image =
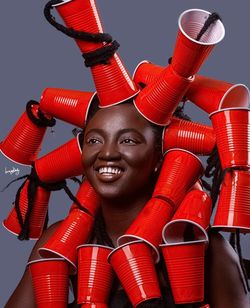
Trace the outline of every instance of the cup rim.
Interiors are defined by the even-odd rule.
[[[199,162],[202,168],[203,168],[203,173],[205,169],[203,164],[201,160],[197,155],[190,151],[185,149],[179,148],[175,147],[177,148],[172,148],[164,152],[163,154],[164,158],[167,153],[172,151],[177,150],[189,153],[190,154],[196,158]]]
[[[110,259],[114,252],[115,252],[119,249],[127,245],[142,243],[144,242],[141,240],[136,240],[138,241],[129,242],[121,245],[117,247],[111,251],[107,258],[107,259],[110,264]],[[119,236],[118,240],[120,238]]]
[[[224,108],[216,110],[209,114],[209,118],[210,118],[214,115],[221,112],[229,111],[233,110],[231,111],[235,110],[244,111],[250,112],[250,108],[246,107],[227,107],[229,108]]]
[[[145,63],[149,63],[151,64],[153,63],[147,60],[143,60],[139,62],[134,70],[132,77],[133,81],[135,76],[137,69],[138,71],[139,66]]]
[[[2,147],[4,143],[4,140],[0,142],[0,152],[2,153],[4,157],[11,161],[15,163],[26,167],[30,167],[31,168],[32,166],[32,162],[31,164],[27,164],[21,163],[17,161],[16,161],[8,156],[3,152]]]
[[[208,242],[204,240],[197,240],[195,241],[189,241],[177,243],[168,243],[160,244],[159,247],[161,248],[173,246],[180,246],[193,244],[197,244],[202,243],[207,244]]]
[[[132,243],[140,242],[144,242],[150,246],[153,250],[155,253],[155,262],[156,264],[159,263],[160,259],[160,255],[158,249],[151,243],[147,240],[139,236],[131,234],[124,234],[117,239],[117,243],[119,244],[119,240],[127,237],[131,238],[135,238],[137,240],[133,241],[123,244],[120,246],[118,247],[121,247],[127,244]]]
[[[33,260],[27,262],[26,266],[30,266],[28,265],[41,262],[52,261],[62,261],[66,262],[67,261],[63,258],[58,258],[54,257],[56,258],[44,258]]]
[[[41,253],[39,252],[43,251],[50,252],[66,260],[71,266],[71,271],[74,273],[72,274],[76,274],[77,270],[77,268],[76,264],[75,264],[68,258],[63,255],[59,252],[53,250],[45,247],[40,247],[38,250],[39,255],[42,257]]]
[[[5,224],[6,219],[5,218],[3,222],[2,220],[2,225],[7,231],[16,236],[20,235],[19,234],[15,232],[8,228]],[[36,240],[40,238],[38,237],[36,237],[32,238],[34,237],[29,237],[30,240]]]
[[[222,109],[226,109],[227,108],[222,108],[222,105],[225,98],[231,91],[238,87],[240,87],[245,89],[247,94],[248,94],[248,98],[250,99],[250,93],[249,89],[245,84],[239,83],[237,84],[235,84],[230,87],[224,94],[221,99],[218,107],[218,110]],[[250,108],[248,107],[237,107],[240,108]],[[230,107],[233,108],[238,108],[236,107]],[[249,102],[248,105],[249,107]]]
[[[209,238],[207,233],[205,229],[202,226],[195,222],[191,220],[185,219],[174,219],[176,220],[172,220],[165,225],[162,230],[162,237],[165,244],[171,244],[166,240],[165,236],[165,232],[168,227],[177,222],[185,222],[190,223],[194,225],[200,229],[203,233],[205,237],[205,239],[201,241],[204,241],[209,242]],[[182,243],[184,242],[177,242],[174,244]],[[170,243],[173,244],[175,243]],[[193,242],[192,240],[191,242]]]
[[[82,244],[76,247],[78,248],[75,249],[79,250],[78,249],[86,247],[87,249],[87,247],[91,247],[104,248],[109,250],[113,250],[114,249],[113,247],[97,244]]]
[[[74,0],[65,0],[63,1],[62,2],[57,4],[53,4],[52,7],[57,7],[65,4]]]
[[[197,44],[208,46],[217,44],[218,43],[223,40],[223,39],[225,35],[225,28],[221,20],[217,20],[220,24],[222,31],[220,38],[219,38],[215,41],[212,43],[201,42],[196,40],[192,38],[186,33],[182,27],[181,22],[184,15],[188,13],[193,11],[207,13],[205,14],[211,15],[211,12],[202,9],[194,8],[193,9],[189,9],[182,12],[179,17],[178,20],[178,26],[182,34],[188,39]]]

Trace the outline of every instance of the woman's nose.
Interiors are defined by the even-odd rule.
[[[107,143],[103,144],[102,148],[101,148],[99,153],[98,158],[104,160],[119,160],[121,158],[121,154],[115,143],[111,142],[113,143],[109,142],[111,143]]]

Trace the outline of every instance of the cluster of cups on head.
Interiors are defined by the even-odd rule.
[[[208,240],[207,231],[209,227],[211,211],[211,199],[204,191],[197,189],[190,190],[203,174],[202,164],[196,155],[209,155],[217,144],[222,170],[228,170],[222,184],[218,207],[213,226],[230,231],[237,229],[247,232],[250,228],[249,211],[250,189],[249,191],[250,167],[249,91],[246,86],[239,84],[234,85],[195,74],[214,47],[224,36],[224,27],[220,19],[212,24],[199,41],[195,39],[211,13],[203,10],[193,9],[182,13],[179,18],[179,29],[171,63],[165,68],[143,60],[137,67],[131,79],[117,52],[111,57],[108,64],[99,64],[90,68],[96,87],[97,93],[51,88],[47,88],[43,93],[39,104],[30,105],[31,118],[25,111],[5,140],[0,143],[0,151],[8,158],[18,163],[28,165],[32,164],[40,181],[44,183],[55,183],[84,173],[81,158],[80,133],[76,137],[41,158],[37,156],[47,127],[37,125],[33,118],[39,119],[41,113],[48,119],[54,117],[82,128],[86,120],[91,103],[98,98],[100,108],[108,107],[128,100],[132,98],[137,109],[146,119],[158,125],[164,126],[163,143],[164,161],[152,197],[123,236],[118,239],[118,249],[86,243],[92,230],[95,215],[100,205],[99,198],[87,180],[82,183],[76,196],[83,208],[73,202],[69,214],[39,251],[43,258],[29,263],[33,281],[37,306],[41,308],[50,305],[54,307],[66,307],[68,292],[68,275],[78,270],[78,303],[84,307],[106,307],[115,271],[134,307],[149,299],[162,297],[154,264],[160,260],[159,247],[161,248],[166,265],[175,302],[179,304],[183,303],[202,302],[204,298],[204,258]],[[67,26],[76,30],[94,33],[102,33],[103,29],[94,0],[68,0],[54,6]],[[33,208],[29,222],[30,238],[38,239],[42,232],[47,212],[50,193],[44,187],[38,186],[36,191]],[[172,117],[176,107],[184,97],[194,103],[208,113],[212,122],[212,127]],[[21,228],[15,206],[3,224],[7,229],[15,234],[19,234]],[[31,180],[27,179],[20,193],[20,214],[24,220],[28,207],[28,196],[29,184]],[[102,48],[106,44],[75,40],[82,53],[87,53]]]

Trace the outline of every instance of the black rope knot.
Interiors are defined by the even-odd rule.
[[[86,67],[91,67],[100,64],[109,64],[109,60],[114,54],[116,52],[120,45],[117,41],[113,40],[111,43],[104,46],[96,50],[92,51],[93,52],[83,53],[82,55],[85,60],[84,62]]]
[[[32,122],[39,127],[52,127],[56,124],[56,120],[53,118],[50,119],[45,116],[41,111],[39,107],[38,112],[38,114],[37,112],[38,118],[32,113],[32,106],[35,105],[39,106],[39,104],[37,101],[31,100],[26,104],[26,111],[27,115]]]

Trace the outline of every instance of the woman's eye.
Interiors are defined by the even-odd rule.
[[[88,138],[87,140],[87,144],[97,144],[102,142],[98,139],[96,138]]]
[[[137,144],[138,142],[134,139],[130,138],[126,138],[122,140],[121,143],[129,144],[133,145],[131,144]]]

